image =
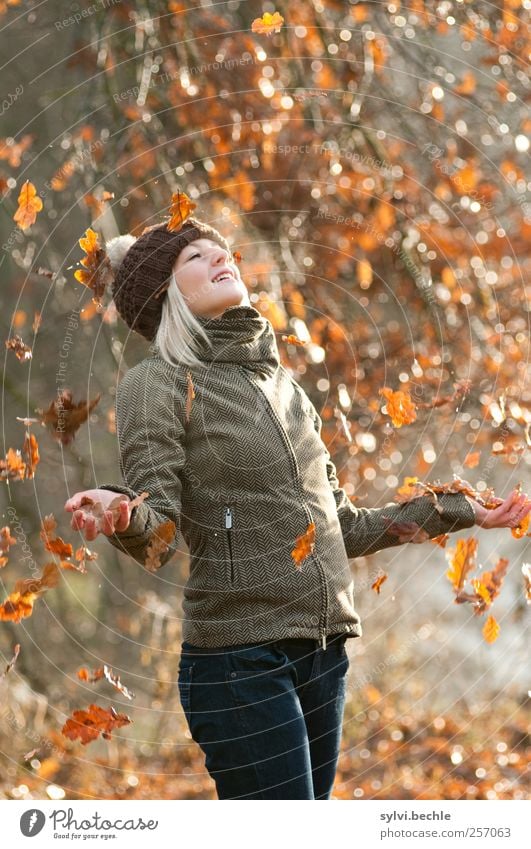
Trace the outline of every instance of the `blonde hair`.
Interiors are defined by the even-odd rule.
[[[159,350],[160,354],[165,361],[172,365],[202,366],[206,362],[199,356],[200,348],[197,341],[202,339],[211,348],[212,343],[206,331],[186,302],[176,282],[173,272],[166,296],[163,302],[161,319],[153,343]]]

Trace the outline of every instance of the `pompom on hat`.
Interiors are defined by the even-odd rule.
[[[207,238],[217,242],[231,255],[231,248],[223,236],[211,226],[191,216],[177,232],[166,229],[169,220],[146,228],[138,238],[129,233],[110,239],[106,244],[106,250],[113,272],[112,295],[117,311],[128,326],[152,343],[156,334],[162,314],[162,306],[171,278],[172,268],[180,252],[191,242],[201,238]]]

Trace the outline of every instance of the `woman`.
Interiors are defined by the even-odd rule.
[[[143,565],[158,527],[171,520],[177,531],[159,563],[164,566],[185,540],[190,553],[190,573],[183,599],[183,640],[179,671],[179,696],[193,738],[201,747],[220,799],[330,799],[338,757],[348,661],[345,639],[362,635],[359,617],[353,606],[353,584],[348,558],[472,526],[501,527],[517,525],[531,507],[516,491],[491,512],[460,493],[442,495],[439,513],[427,497],[375,509],[355,508],[339,485],[334,464],[320,436],[321,420],[307,395],[281,364],[272,325],[253,307],[226,240],[207,224],[191,217],[178,232],[169,232],[165,223],[148,228],[137,240],[131,234],[113,240],[106,246],[115,274],[113,293],[118,312],[131,328],[153,343],[149,356],[127,372],[117,390],[116,409],[121,468],[126,486],[111,484],[73,495],[64,507],[73,513],[72,524],[90,542],[100,533]],[[84,495],[101,502],[106,510],[98,522],[82,505]],[[117,494],[124,495],[117,520],[107,508]],[[131,510],[129,501],[144,490],[150,496]]]

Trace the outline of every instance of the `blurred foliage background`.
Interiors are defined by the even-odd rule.
[[[531,398],[529,379],[529,245],[531,221],[528,199],[529,89],[526,3],[519,0],[368,3],[326,0],[210,3],[148,2],[38,3],[8,0],[0,5],[3,47],[0,153],[0,254],[3,339],[20,336],[33,355],[22,361],[6,348],[3,364],[3,455],[22,446],[26,426],[18,420],[46,409],[65,387],[77,402],[102,396],[73,440],[65,445],[39,424],[31,424],[41,455],[33,477],[2,483],[2,522],[17,539],[0,573],[4,598],[19,579],[38,575],[48,558],[38,534],[45,515],[55,514],[60,535],[79,547],[62,506],[73,492],[120,478],[114,420],[115,388],[126,370],[147,354],[147,343],[127,332],[107,294],[101,311],[73,276],[82,256],[78,241],[91,226],[103,241],[123,232],[139,233],[167,213],[172,192],[183,190],[198,206],[195,214],[217,227],[243,256],[240,268],[254,305],[274,323],[284,363],[312,398],[323,420],[323,434],[348,495],[366,507],[391,501],[406,475],[429,481],[466,477],[476,489],[506,495],[519,480],[529,489]],[[180,597],[187,572],[187,553],[153,576],[98,539],[86,575],[62,570],[60,584],[36,602],[33,617],[0,623],[0,646],[6,665],[20,643],[20,658],[0,682],[2,787],[4,798],[213,798],[213,786],[184,725],[176,687],[180,634]],[[352,562],[365,636],[348,644],[352,662],[343,751],[337,786],[338,798],[523,798],[526,756],[523,705],[526,645],[522,565],[529,556],[525,538],[479,531],[479,563],[490,569],[502,555],[511,563],[494,611],[502,632],[492,646],[482,641],[480,620],[467,605],[454,606],[444,550],[431,544],[403,547]],[[129,713],[135,724],[85,748],[59,733],[70,711],[92,702]],[[418,405],[416,421],[399,428],[389,420],[379,389],[403,390]],[[108,663],[137,694],[132,704],[105,681],[92,685],[77,680],[78,667],[94,668]],[[44,205],[30,228],[22,231],[13,219],[24,182],[32,182]],[[284,18],[276,33],[252,32],[253,20],[276,11]],[[370,586],[383,569],[389,576],[378,596]],[[290,332],[308,342],[303,348],[280,341]]]

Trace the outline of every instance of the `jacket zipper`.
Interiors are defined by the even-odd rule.
[[[240,366],[241,371],[250,382],[259,394],[263,395],[269,409],[282,437],[288,451],[292,467],[294,479],[298,490],[301,502],[309,519],[309,523],[314,521],[310,510],[304,501],[304,495],[300,483],[300,476],[297,461],[291,443],[282,423],[267,396],[251,378],[244,367]],[[323,650],[326,650],[326,624],[328,604],[328,590],[324,573],[317,554],[315,558],[317,564],[324,593],[325,612],[319,626],[319,637]]]
[[[225,507],[225,527],[227,535],[229,549],[230,565],[230,580],[232,584],[234,581],[234,577],[233,556],[232,551],[231,532],[233,524],[233,515],[231,507]]]

